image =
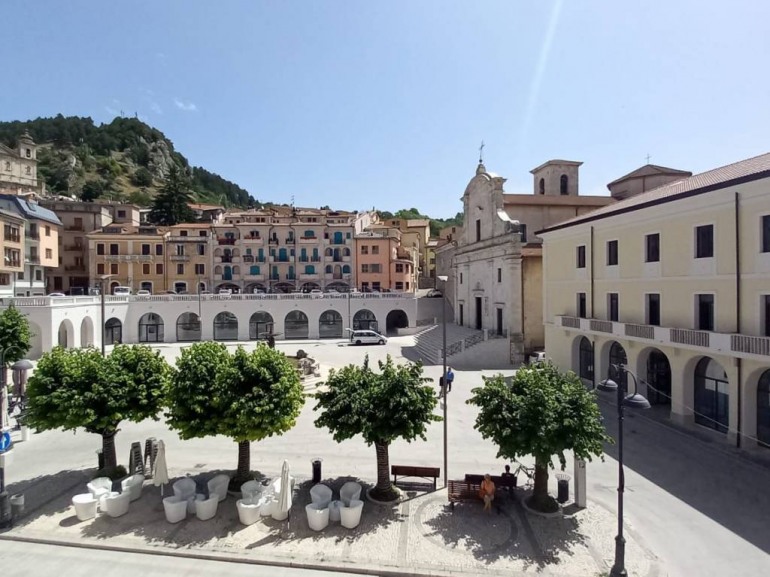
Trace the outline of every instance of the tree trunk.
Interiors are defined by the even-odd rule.
[[[117,467],[117,461],[115,443],[116,430],[112,432],[108,432],[102,433],[102,452],[104,460],[104,468],[109,470]]]
[[[542,512],[548,513],[558,511],[559,507],[557,502],[548,493],[548,481],[549,477],[548,468],[548,461],[536,458],[535,469],[535,479],[533,493],[532,497],[526,503],[533,509]]]
[[[236,479],[243,482],[249,480],[250,470],[250,441],[242,441],[238,443],[238,462],[236,475]]]
[[[390,481],[389,452],[389,443],[377,442],[375,445],[377,460],[377,484],[374,490],[375,496],[378,500],[388,501],[396,499],[398,495],[394,490]]]

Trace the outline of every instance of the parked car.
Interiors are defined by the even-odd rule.
[[[371,330],[351,330],[350,340],[351,344],[357,345],[372,344],[378,344],[383,345],[387,343],[387,338],[375,331]]]
[[[430,289],[427,294],[427,298],[442,298],[443,294],[440,290],[436,289]]]
[[[63,297],[67,296],[63,293],[59,292],[52,292],[54,293],[49,293],[48,297]]]
[[[137,291],[136,295],[139,296],[149,296],[152,294],[151,291],[150,291],[146,289],[141,289]]]
[[[120,296],[132,295],[132,291],[130,287],[122,286],[117,286],[113,288],[113,295]]]
[[[324,294],[322,290],[318,289],[312,289],[309,294],[313,296],[315,298],[323,298]]]
[[[218,295],[229,296],[233,294],[233,293],[232,289],[226,288],[221,288],[223,289],[219,289],[218,294],[217,292]]]

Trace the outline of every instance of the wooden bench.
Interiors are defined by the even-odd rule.
[[[481,485],[485,475],[481,474],[466,474],[464,481],[454,480],[448,480],[448,497],[452,510],[456,502],[467,501],[481,501],[480,493]],[[489,476],[496,487],[494,505],[499,514],[501,509],[499,498],[502,494],[499,490],[501,488],[507,489],[510,495],[516,487],[517,480],[512,474],[510,477],[494,476]]]
[[[425,479],[429,481],[432,479],[433,490],[436,491],[436,480],[440,475],[440,468],[436,467],[408,466],[395,465],[391,465],[391,473],[393,476],[393,482],[397,485],[399,477],[413,477]]]
[[[492,481],[497,489],[502,488],[509,490],[509,492],[517,487],[517,477],[512,474],[509,476],[490,476]],[[480,474],[465,474],[465,481],[480,485],[486,475]]]

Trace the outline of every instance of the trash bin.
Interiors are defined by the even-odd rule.
[[[104,457],[102,449],[98,449],[96,452],[98,461],[98,470],[100,470],[104,469],[105,460]]]
[[[16,519],[22,516],[24,509],[25,503],[24,494],[16,494],[10,496],[10,500],[11,512],[12,518]]]
[[[321,482],[322,474],[322,460],[319,456],[319,458],[315,458],[311,461],[312,465],[312,483],[316,484]]]
[[[569,500],[569,484],[570,476],[565,474],[557,474],[557,501],[563,504]]]

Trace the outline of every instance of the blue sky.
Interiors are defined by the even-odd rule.
[[[650,153],[651,162],[696,172],[770,151],[770,75],[766,74],[770,42],[770,3],[753,0],[635,0],[622,2],[602,0],[407,0],[403,1],[233,0],[94,1],[4,0],[2,7],[4,49],[0,120],[24,119],[62,114],[88,116],[104,123],[120,112],[138,115],[164,132],[189,159],[245,187],[258,199],[348,209],[415,207],[431,216],[448,217],[461,210],[460,196],[474,172],[482,139],[486,168],[507,177],[507,192],[532,192],[530,169],[551,158],[581,159],[581,194],[607,194],[606,183],[642,165]]]

